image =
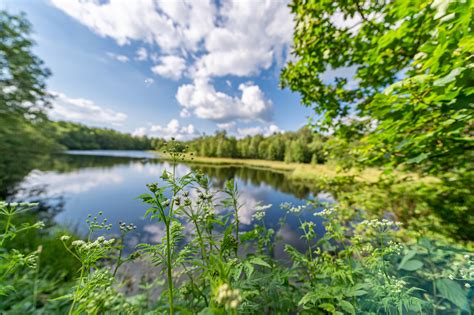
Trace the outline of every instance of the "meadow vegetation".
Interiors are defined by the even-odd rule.
[[[301,94],[303,104],[314,109],[316,114],[310,126],[296,132],[236,139],[223,132],[187,142],[142,139],[68,123],[51,123],[46,114],[50,99],[45,82],[49,72],[31,50],[30,26],[25,17],[0,12],[0,136],[2,173],[8,173],[8,159],[20,159],[26,151],[49,152],[70,147],[85,149],[114,145],[125,149],[157,148],[166,152],[172,166],[159,177],[164,184],[150,183],[139,199],[149,207],[144,216],[165,231],[158,242],[140,244],[131,252],[125,251],[124,238],[135,229],[133,224],[119,223],[119,235],[110,234],[111,224],[99,213],[88,218],[89,233],[83,238],[61,229],[34,204],[0,202],[0,312],[7,314],[159,314],[177,314],[470,314],[474,308],[474,261],[473,246],[474,224],[472,118],[473,68],[472,1],[312,1],[294,0],[290,5],[295,21],[293,58],[281,72],[281,85]],[[194,169],[181,177],[176,174],[176,164],[182,161],[228,165],[241,164],[279,169],[291,185],[310,185],[314,190],[330,192],[337,201],[324,205],[313,197],[303,207],[285,203],[279,205],[287,212],[280,222],[281,228],[292,215],[296,217],[306,245],[302,251],[286,244],[284,259],[275,257],[275,243],[283,237],[277,229],[266,227],[263,220],[269,205],[256,205],[252,231],[242,231],[239,220],[240,203],[238,186],[231,180],[218,192],[204,174]],[[320,78],[328,68],[352,67],[356,69],[354,85],[342,77],[329,84]],[[127,274],[124,266],[145,263],[153,265],[153,272],[137,282]],[[356,26],[340,28],[330,18],[336,13],[348,17],[361,17]],[[323,218],[324,234],[317,234],[315,222],[303,218],[302,212]]]
[[[280,237],[275,230],[266,228],[263,222],[267,205],[259,205],[253,217],[254,228],[247,232],[239,231],[239,209],[238,190],[232,180],[227,182],[223,191],[225,197],[219,198],[207,177],[198,172],[193,171],[181,177],[176,176],[174,167],[184,154],[178,145],[172,141],[168,146],[174,166],[160,176],[166,184],[149,183],[148,192],[138,197],[149,206],[145,216],[163,226],[166,232],[158,244],[139,244],[134,252],[123,255],[124,236],[135,228],[132,224],[120,223],[121,235],[113,236],[108,232],[112,226],[100,214],[88,219],[89,233],[85,240],[77,239],[68,234],[56,235],[78,267],[75,279],[57,286],[51,284],[47,273],[40,272],[43,248],[20,251],[10,243],[29,230],[45,228],[42,222],[17,224],[16,219],[34,205],[1,203],[2,225],[1,245],[3,249],[1,262],[2,278],[1,294],[8,297],[0,306],[5,311],[91,313],[118,313],[129,314],[153,312],[217,314],[238,313],[357,313],[448,313],[462,311],[468,312],[471,306],[472,292],[469,288],[474,281],[474,257],[465,249],[428,237],[408,238],[402,223],[387,219],[380,219],[349,207],[343,203],[328,205],[322,211],[317,200],[310,200],[304,207],[285,203],[280,206],[287,211],[287,216],[299,217],[303,210],[324,218],[325,235],[316,235],[314,221],[300,220],[300,225],[307,248],[302,252],[286,244],[287,262],[276,259],[273,255],[275,240]],[[147,258],[156,268],[158,277],[148,283],[141,284],[139,293],[130,296],[123,293],[124,281],[119,275],[122,264]],[[160,287],[160,294],[152,299],[152,291]]]

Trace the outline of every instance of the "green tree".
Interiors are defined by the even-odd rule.
[[[49,70],[43,66],[43,62],[33,54],[32,50],[34,43],[30,36],[31,26],[24,15],[12,15],[0,9],[0,153],[0,187],[7,187],[12,185],[26,173],[31,169],[33,161],[25,155],[40,152],[47,152],[58,147],[52,138],[51,133],[45,113],[45,109],[49,106],[50,96],[47,91],[45,80],[50,74]],[[7,194],[1,188],[0,196]]]
[[[51,97],[47,91],[45,81],[51,72],[43,66],[43,62],[32,52],[34,43],[30,36],[31,26],[24,15],[12,15],[4,11],[0,11],[0,137],[0,145],[2,152],[15,151],[45,151],[54,147],[54,142],[49,139],[48,130],[45,126],[46,117],[45,110],[49,107]]]
[[[414,166],[421,171],[439,174],[468,168],[473,157],[472,99],[473,87],[473,54],[474,42],[472,30],[473,1],[398,0],[394,1],[314,1],[294,0],[290,6],[295,15],[294,50],[296,61],[291,61],[282,72],[282,86],[301,93],[303,105],[313,107],[318,116],[316,126],[325,129],[333,128],[338,135],[362,137],[358,153],[365,163]],[[350,66],[356,70],[354,81],[349,84],[348,78],[340,77],[329,83],[321,79],[326,70]],[[335,20],[342,17],[354,22],[343,26]]]

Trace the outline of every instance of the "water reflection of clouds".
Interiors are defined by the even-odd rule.
[[[82,224],[87,213],[98,208],[104,212],[111,222],[126,221],[137,225],[139,229],[132,235],[127,236],[127,247],[132,248],[143,242],[157,243],[166,235],[163,223],[142,219],[147,206],[134,198],[147,190],[144,184],[157,181],[161,187],[164,183],[160,178],[165,169],[169,171],[173,168],[170,162],[152,160],[131,160],[125,163],[121,160],[106,160],[112,164],[105,164],[102,159],[81,158],[75,165],[81,169],[67,168],[58,163],[57,171],[32,171],[21,185],[23,189],[16,199],[24,199],[33,193],[46,199],[52,199],[58,196],[76,195],[72,198],[65,198],[64,211],[56,217],[59,222],[72,222],[76,224]],[[279,208],[280,203],[288,201],[298,205],[304,203],[303,196],[307,196],[306,191],[299,186],[287,181],[281,174],[275,174],[268,171],[243,168],[223,167],[206,167],[201,170],[210,178],[213,201],[217,205],[216,212],[221,215],[231,213],[232,209],[222,207],[222,201],[228,196],[221,191],[226,180],[235,178],[238,188],[240,209],[239,214],[242,231],[250,230],[256,222],[252,220],[258,204],[274,204],[268,211],[264,221],[267,227],[279,230],[278,220],[286,213]],[[298,243],[300,234],[298,218],[288,215],[284,230],[278,232],[283,243]],[[180,177],[186,175],[194,166],[179,163],[176,167],[176,175]],[[335,199],[328,193],[323,192],[314,197],[320,201],[331,202]],[[191,241],[193,226],[184,220],[186,241]],[[197,188],[189,188],[191,200],[197,201],[198,196]],[[312,213],[301,213],[303,219],[318,220]]]
[[[164,170],[171,171],[172,167],[171,163],[167,162],[152,163],[134,162],[130,164],[130,165],[134,172],[140,173],[144,173],[148,175],[152,175],[157,177],[157,178],[163,174]],[[175,173],[177,177],[182,177],[190,172],[190,168],[188,166],[181,164],[176,165]]]
[[[333,195],[328,192],[326,192],[322,191],[316,195],[316,198],[319,202],[332,204],[336,202],[336,201]]]
[[[247,225],[251,224],[253,215],[256,211],[256,207],[259,203],[259,199],[257,199],[258,192],[259,188],[255,189],[249,190],[244,190],[240,192],[239,196],[239,200],[241,207],[239,210],[239,219],[240,223]]]
[[[124,180],[123,176],[117,173],[107,172],[101,172],[101,174],[97,174],[97,169],[85,169],[80,171],[68,173],[46,172],[35,170],[30,173],[24,180],[20,186],[19,192],[17,198],[27,197],[30,190],[40,187],[44,187],[43,194],[47,196],[55,196],[68,193],[77,194],[87,192],[94,188],[104,184],[118,184],[123,182]]]
[[[165,237],[166,233],[165,227],[164,225],[154,224],[147,224],[143,226],[143,231],[147,233],[147,239],[142,241],[145,241],[143,242],[159,243]]]

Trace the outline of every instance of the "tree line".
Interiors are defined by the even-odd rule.
[[[188,146],[188,150],[199,156],[208,157],[242,158],[245,159],[259,159],[290,162],[309,163],[324,163],[327,159],[327,154],[324,145],[328,137],[312,132],[308,127],[304,127],[299,130],[294,132],[276,133],[266,137],[262,135],[248,136],[241,139],[228,135],[225,130],[217,132],[213,135],[204,136],[182,143]],[[165,141],[155,141],[155,148],[159,150],[163,147]]]
[[[62,145],[68,149],[83,150],[105,149],[128,150],[148,150],[152,148],[152,140],[145,136],[135,136],[126,133],[122,133],[112,129],[91,127],[76,123],[61,121],[51,123],[54,130],[53,134],[58,144]]]

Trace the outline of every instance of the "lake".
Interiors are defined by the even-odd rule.
[[[87,232],[86,220],[89,214],[96,215],[100,210],[113,226],[112,233],[118,233],[118,222],[134,223],[138,229],[126,239],[129,249],[142,242],[156,243],[160,240],[164,232],[162,225],[143,217],[147,207],[136,197],[147,191],[146,184],[153,182],[163,183],[159,178],[165,169],[171,170],[170,163],[160,159],[155,153],[140,151],[101,151],[70,151],[52,156],[37,158],[30,168],[19,175],[9,182],[10,187],[1,189],[6,192],[6,198],[10,201],[39,201],[43,210],[51,215],[55,222],[68,227],[83,235]],[[266,226],[276,229],[283,243],[289,243],[297,247],[301,246],[298,217],[292,215],[287,217],[286,223],[280,230],[278,221],[287,211],[280,208],[280,204],[287,202],[297,205],[304,205],[307,199],[317,198],[321,201],[331,202],[332,198],[329,194],[311,191],[311,187],[289,181],[284,173],[263,169],[241,166],[217,166],[180,163],[176,169],[177,175],[181,176],[194,169],[199,170],[211,178],[213,188],[217,191],[221,190],[226,180],[234,178],[240,192],[239,201],[242,206],[239,216],[242,230],[250,230],[253,225],[252,217],[258,204],[266,205],[271,204],[264,219]],[[301,216],[317,223],[319,235],[325,233],[319,218],[314,216],[312,211],[303,211]],[[216,202],[219,203],[220,194],[216,192]]]

